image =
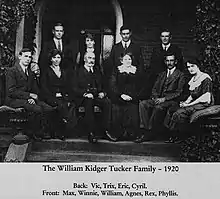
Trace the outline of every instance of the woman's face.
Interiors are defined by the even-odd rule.
[[[94,47],[95,41],[90,38],[86,38],[85,42],[86,46],[92,48],[90,47]]]
[[[122,64],[125,66],[131,66],[132,63],[132,59],[130,55],[125,55],[122,60]]]
[[[51,60],[52,64],[52,65],[56,66],[60,66],[59,65],[61,61],[61,56],[58,54],[54,56],[54,58],[53,56]]]
[[[199,67],[195,64],[194,64],[187,62],[187,67],[190,74],[194,75],[199,71]]]

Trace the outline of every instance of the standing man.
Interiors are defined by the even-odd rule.
[[[61,53],[62,51],[62,58],[63,62],[62,63],[62,67],[65,69],[74,69],[74,66],[78,50],[78,47],[77,42],[68,43],[63,37],[64,35],[64,27],[62,23],[56,23],[53,27],[52,32],[53,36],[52,40],[49,41],[44,43],[39,57],[39,64],[41,72],[42,74],[44,71],[44,69],[48,67],[48,56],[50,51],[54,49],[58,49]]]
[[[40,100],[40,94],[35,74],[31,71],[30,66],[29,68],[32,58],[32,50],[25,48],[20,51],[18,57],[19,61],[11,68],[8,69],[6,75],[6,104],[14,108],[23,108],[26,110],[34,113],[34,118],[30,118],[30,125],[33,129],[35,134],[39,132],[39,128],[41,124],[40,120],[44,117],[47,117],[48,121],[51,119],[49,117],[54,109],[50,106],[44,102]]]
[[[151,82],[154,83],[156,79],[158,74],[163,71],[166,70],[167,67],[165,61],[165,57],[166,55],[171,53],[171,52],[175,54],[175,57],[177,61],[177,65],[176,66],[179,70],[183,71],[184,66],[183,61],[183,57],[181,49],[176,45],[171,43],[172,36],[170,30],[166,29],[163,29],[160,34],[161,45],[155,47],[153,50],[150,63],[151,79],[150,83]]]
[[[143,132],[148,131],[149,135],[151,135],[151,130],[156,127],[163,122],[166,112],[168,108],[177,104],[181,96],[185,82],[184,74],[177,67],[177,60],[175,57],[174,53],[172,54],[167,54],[165,60],[167,68],[165,71],[159,74],[155,83],[152,90],[152,94],[150,99],[141,101],[139,104],[140,122],[140,128],[144,130]],[[141,137],[136,140],[136,142],[140,142],[144,141],[147,135],[146,136],[144,132]]]
[[[143,60],[141,52],[141,49],[139,45],[134,43],[131,38],[132,34],[132,32],[130,28],[127,26],[125,25],[120,28],[120,34],[122,39],[121,42],[118,43],[113,46],[110,57],[109,58],[108,68],[106,72],[107,74],[108,72],[107,76],[109,76],[113,73],[111,72],[120,65],[121,65],[120,57],[124,54],[131,53],[133,56],[133,60],[132,65],[136,66],[141,68],[141,72],[143,68]]]
[[[85,112],[84,121],[85,121],[88,134],[88,138],[89,142],[93,143],[97,142],[95,129],[96,125],[100,124],[100,121],[96,121],[94,113],[94,106],[97,105],[102,109],[102,125],[106,134],[110,127],[111,107],[110,99],[109,101],[104,90],[103,81],[102,75],[99,67],[95,66],[95,54],[92,52],[86,52],[84,56],[84,65],[80,67],[76,78],[74,78],[75,84],[74,82],[73,88],[74,92],[75,100],[78,106],[85,106]]]

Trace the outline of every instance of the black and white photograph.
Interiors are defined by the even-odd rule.
[[[64,199],[69,198],[90,199],[99,198],[106,199],[113,198],[122,199],[126,198],[173,199],[196,199],[219,198],[220,126],[220,0],[52,0],[0,0],[0,177],[0,199]]]
[[[131,162],[220,162],[220,98],[219,92],[220,74],[220,4],[218,0],[138,0],[134,1],[121,0],[0,0],[0,8],[0,122],[0,162],[9,162]]]

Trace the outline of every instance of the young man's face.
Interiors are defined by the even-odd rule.
[[[32,53],[30,52],[22,52],[22,54],[18,56],[19,60],[20,60],[20,64],[24,66],[28,67],[28,66],[30,63],[32,59]]]
[[[55,26],[53,31],[52,31],[55,38],[57,39],[61,39],[64,34],[64,31],[63,26]]]
[[[166,64],[168,69],[171,69],[175,67],[176,63],[177,63],[174,55],[170,55],[172,56],[166,56],[165,61]]]
[[[160,37],[162,44],[166,45],[170,43],[170,41],[171,37],[170,32],[162,32]]]
[[[124,42],[128,42],[130,39],[131,35],[131,31],[129,29],[125,29],[121,31],[120,34],[122,38],[122,39]]]

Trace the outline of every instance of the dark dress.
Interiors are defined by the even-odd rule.
[[[64,119],[68,122],[74,118],[69,118],[71,114],[70,113],[71,107],[75,105],[74,104],[70,99],[69,95],[70,91],[68,82],[67,81],[67,75],[64,69],[61,69],[61,75],[62,76],[58,77],[50,66],[49,66],[43,75],[40,84],[41,82],[41,93],[44,100],[48,104],[53,107],[57,107],[58,114],[60,118],[60,119]]]
[[[190,116],[195,112],[199,110],[205,109],[207,107],[213,104],[213,100],[211,100],[211,103],[200,103],[190,106],[181,108],[177,107],[174,107],[170,109],[167,113],[164,123],[166,127],[167,127],[171,130],[176,130],[181,128],[179,127],[183,126],[180,124],[188,123],[190,120]],[[198,98],[207,92],[210,92],[212,97],[212,82],[210,78],[206,78],[201,82],[200,86],[196,87],[195,89],[190,91],[190,94],[193,99],[192,101],[196,100]]]
[[[115,130],[115,132],[118,134],[114,136],[121,137],[123,133],[127,132],[129,136],[134,137],[138,136],[137,135],[138,130],[139,126],[139,122],[138,103],[139,103],[138,96],[138,83],[139,73],[138,69],[134,74],[132,73],[123,72],[121,73],[117,67],[111,78],[111,97],[113,105],[112,125]],[[126,101],[121,98],[122,93],[123,94],[129,95],[133,99],[130,101]]]

